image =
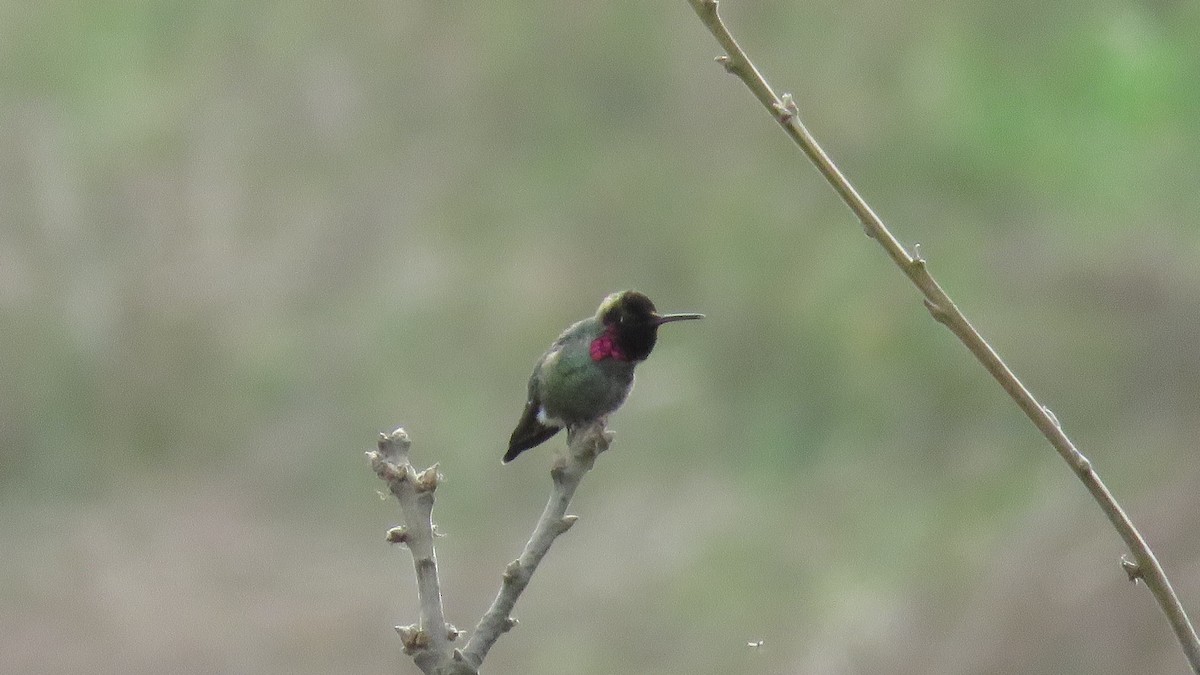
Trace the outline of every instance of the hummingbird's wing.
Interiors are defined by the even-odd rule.
[[[546,420],[542,409],[541,378],[543,368],[550,367],[568,342],[579,339],[581,328],[589,320],[585,319],[575,323],[560,334],[538,361],[528,383],[527,401],[516,427],[511,435],[509,447],[503,459],[504,463],[510,462],[522,452],[538,445],[552,437],[562,428],[561,423],[556,420]]]
[[[514,459],[522,452],[538,445],[555,435],[562,427],[545,425],[537,418],[541,407],[540,401],[531,398],[527,403],[516,426],[510,438],[509,448],[503,458],[503,463],[508,463]]]
[[[540,378],[542,369],[548,361],[552,360],[561,346],[565,338],[565,334],[559,337],[539,360],[528,382],[527,400],[515,429],[510,438],[509,448],[503,458],[503,464],[513,460],[522,452],[544,442],[557,433],[560,427],[546,424],[542,415],[541,385]]]

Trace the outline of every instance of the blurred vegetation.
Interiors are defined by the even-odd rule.
[[[462,628],[474,624],[542,506],[548,450],[499,468],[529,369],[548,341],[612,290],[637,287],[666,310],[707,312],[705,323],[666,330],[629,403],[611,422],[619,437],[577,497],[580,524],[554,549],[517,610],[523,625],[501,641],[487,663],[493,673],[1179,673],[1185,663],[1149,594],[1123,581],[1120,542],[1068,470],[952,337],[927,317],[916,296],[738,82],[712,63],[718,48],[684,3],[186,3],[151,0],[129,3],[0,3],[0,555],[0,661],[11,672],[412,672],[389,626],[415,618],[409,561],[381,539],[396,517],[361,455],[377,431],[404,424],[414,436],[417,461],[440,462],[446,477],[438,506],[448,616]],[[805,120],[898,235],[922,247],[940,281],[1081,446],[1148,536],[1194,617],[1200,610],[1200,416],[1200,189],[1200,11],[1195,3],[802,3],[724,1],[725,17],[777,90],[795,93]]]

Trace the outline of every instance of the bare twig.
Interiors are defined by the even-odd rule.
[[[511,616],[513,607],[556,538],[572,526],[578,517],[565,514],[573,495],[584,475],[592,468],[597,456],[608,448],[613,435],[601,425],[582,429],[570,435],[566,453],[556,458],[551,470],[553,485],[549,500],[520,557],[508,565],[503,575],[501,588],[491,607],[481,618],[465,648],[461,651],[452,647],[460,632],[445,622],[434,545],[432,514],[435,491],[441,478],[436,465],[419,472],[409,462],[408,452],[411,442],[403,428],[379,436],[378,449],[367,453],[373,469],[400,503],[406,525],[389,529],[385,537],[389,542],[407,545],[413,557],[420,611],[419,625],[396,627],[405,649],[425,675],[476,675],[486,655],[501,635],[518,623]]]
[[[1141,579],[1151,591],[1167,618],[1194,672],[1200,675],[1200,641],[1160,564],[1140,533],[1114,498],[1086,458],[1066,435],[1052,412],[1040,404],[966,318],[928,271],[926,262],[919,254],[911,255],[900,243],[818,144],[799,118],[797,106],[790,95],[777,96],[729,32],[719,15],[717,0],[688,0],[699,17],[727,53],[717,59],[727,71],[739,77],[807,156],[860,221],[866,233],[880,244],[888,255],[924,296],[924,302],[934,319],[948,327],[1004,389],[1078,476],[1128,546],[1134,559],[1122,561],[1122,565],[1131,580]]]
[[[388,434],[380,434],[377,449],[367,453],[373,469],[400,504],[406,525],[388,530],[386,537],[389,542],[406,545],[412,554],[417,585],[419,605],[419,623],[414,626],[396,626],[405,650],[424,673],[471,673],[474,669],[456,669],[456,665],[462,664],[462,654],[452,648],[452,643],[458,636],[458,630],[445,622],[435,551],[432,516],[434,493],[440,480],[436,465],[419,472],[410,463],[408,453],[411,443],[407,434],[401,427]]]
[[[490,607],[481,619],[464,649],[465,659],[474,664],[481,663],[500,635],[516,625],[516,620],[510,616],[512,609],[555,539],[573,525],[578,517],[565,514],[575,491],[584,476],[592,467],[598,454],[607,450],[613,435],[601,426],[592,426],[571,435],[565,455],[557,456],[551,471],[553,482],[552,492],[531,536],[519,558],[508,565],[503,576],[501,589]]]

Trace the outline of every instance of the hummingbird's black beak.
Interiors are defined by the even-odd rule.
[[[678,313],[674,314],[659,315],[655,317],[654,322],[656,326],[676,321],[701,319],[705,318],[703,314],[695,313]]]

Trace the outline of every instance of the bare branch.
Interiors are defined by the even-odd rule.
[[[491,606],[481,619],[464,650],[465,658],[472,663],[480,664],[499,637],[517,624],[510,612],[556,538],[569,529],[577,520],[577,516],[565,514],[575,491],[583,477],[592,467],[597,456],[609,448],[613,435],[601,425],[584,428],[570,436],[567,451],[555,459],[551,472],[553,483],[551,494],[530,538],[518,559],[509,564],[502,577],[502,586]]]
[[[1153,552],[1087,460],[1063,431],[1056,417],[1036,399],[966,318],[929,272],[925,260],[918,255],[910,255],[818,144],[799,118],[798,109],[790,94],[777,96],[725,26],[719,15],[717,0],[688,0],[694,10],[725,51],[717,60],[727,71],[739,77],[807,156],[860,221],[866,233],[880,244],[888,255],[924,296],[925,305],[936,320],[949,328],[1003,388],[1079,477],[1129,548],[1135,560],[1122,562],[1122,566],[1133,580],[1141,579],[1151,591],[1167,618],[1194,672],[1200,675],[1200,640]]]
[[[388,434],[381,434],[377,449],[367,453],[374,471],[387,485],[400,504],[405,522],[404,526],[392,528],[386,534],[387,541],[407,546],[413,557],[420,611],[418,625],[395,628],[401,637],[405,653],[411,655],[423,673],[467,673],[475,670],[446,670],[453,661],[452,643],[458,635],[457,629],[445,622],[434,544],[434,531],[432,517],[434,494],[440,479],[436,465],[419,472],[410,463],[408,453],[411,443],[407,434],[401,427]]]
[[[555,458],[551,471],[553,482],[550,498],[519,558],[508,565],[503,575],[501,588],[491,607],[483,616],[463,651],[454,649],[452,644],[459,636],[459,630],[445,622],[434,545],[432,514],[435,491],[441,478],[436,465],[419,472],[410,463],[408,453],[411,442],[403,428],[380,436],[378,449],[367,453],[373,469],[400,503],[406,524],[389,529],[385,535],[388,542],[407,546],[413,557],[421,619],[418,625],[396,627],[406,652],[426,675],[476,675],[488,652],[502,634],[518,624],[510,613],[541,561],[557,537],[567,531],[579,518],[565,513],[576,489],[599,455],[609,447],[613,435],[600,424],[569,434],[567,452]]]

